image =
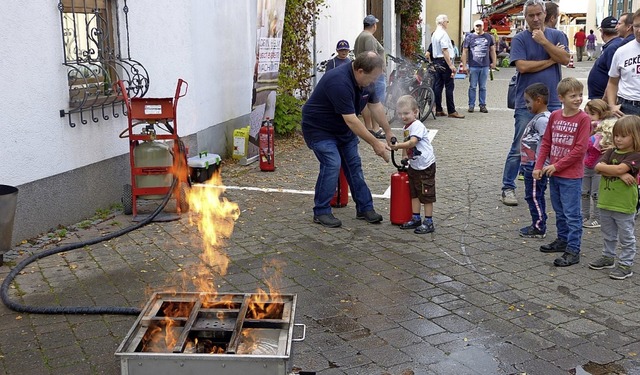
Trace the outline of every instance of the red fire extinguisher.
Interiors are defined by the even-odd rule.
[[[261,171],[275,171],[274,150],[274,129],[272,121],[267,117],[263,122],[261,127],[259,131],[259,145],[260,167]]]
[[[390,187],[391,191],[390,204],[390,222],[395,225],[400,225],[411,220],[412,216],[412,209],[409,182],[409,178],[407,172],[407,160],[402,160],[400,166],[395,162],[394,151],[391,151],[391,156],[393,164],[398,170],[391,175],[391,183]],[[391,143],[394,144],[398,141],[396,138],[392,136]]]
[[[333,207],[337,207],[338,208],[347,206],[348,200],[348,193],[349,189],[348,184],[346,177],[342,168],[340,168],[339,180],[333,197],[329,204]]]

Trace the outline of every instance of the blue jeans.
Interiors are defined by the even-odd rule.
[[[548,178],[545,174],[539,181],[532,178],[533,165],[529,164],[522,164],[521,168],[524,174],[525,200],[528,204],[532,222],[532,226],[542,232],[546,232],[546,222],[547,220],[545,194]]]
[[[640,116],[640,106],[634,106],[624,103],[621,106],[620,110],[626,115],[636,115]]]
[[[556,219],[557,237],[567,243],[567,252],[577,255],[580,251],[582,231],[581,196],[581,192],[582,178],[573,179],[551,176],[549,180],[551,202],[556,215]]]
[[[476,99],[476,89],[479,85],[479,105],[484,106],[486,105],[486,95],[487,91],[486,87],[489,71],[489,67],[469,67],[469,77],[470,81],[468,93],[469,107],[474,107]]]
[[[378,77],[378,79],[374,82],[376,95],[377,95],[380,102],[384,102],[386,95],[386,77],[384,73]]]
[[[516,186],[515,182],[520,168],[521,154],[520,156],[521,139],[527,124],[535,116],[525,108],[516,108],[514,114],[515,123],[514,124],[514,137],[508,154],[505,163],[502,181],[502,190],[515,190]],[[558,107],[548,107],[549,112],[560,108]]]
[[[314,153],[320,164],[320,168],[315,188],[314,206],[313,210],[315,216],[332,213],[330,202],[335,192],[339,177],[340,167],[342,167],[356,205],[357,212],[365,212],[373,209],[373,199],[370,191],[364,179],[360,157],[358,151],[359,138],[355,136],[346,142],[335,139],[329,139],[317,141],[308,141],[307,145]]]

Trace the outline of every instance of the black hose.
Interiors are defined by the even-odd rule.
[[[5,305],[12,310],[23,313],[44,314],[105,314],[128,315],[139,315],[142,310],[138,308],[106,306],[102,307],[97,306],[79,307],[46,306],[38,307],[24,305],[11,300],[8,294],[9,287],[17,275],[29,264],[39,259],[62,252],[68,251],[92,245],[115,238],[147,225],[164,209],[172,195],[177,183],[178,179],[174,178],[171,187],[161,203],[152,214],[143,220],[135,224],[102,237],[65,245],[44,251],[40,253],[32,255],[18,263],[10,272],[4,280],[0,289],[0,298]]]

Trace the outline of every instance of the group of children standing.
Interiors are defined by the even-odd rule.
[[[550,199],[556,215],[557,238],[553,242],[540,247],[540,252],[563,254],[553,261],[555,266],[564,267],[579,263],[582,228],[601,228],[604,241],[602,256],[589,264],[590,269],[614,268],[608,276],[621,280],[634,275],[631,269],[636,250],[634,228],[638,199],[637,177],[640,166],[640,116],[613,117],[606,102],[600,99],[590,100],[585,107],[585,112],[580,109],[583,99],[583,85],[576,78],[565,78],[557,85],[557,91],[564,108],[550,113],[547,109],[549,89],[541,83],[533,84],[525,89],[525,100],[534,117],[526,126],[521,143],[521,169],[524,174],[525,194],[532,220],[532,224],[519,230],[520,236],[530,238],[545,238],[547,229],[546,224],[547,219],[544,194],[549,185]],[[616,268],[616,246],[619,242],[621,248]]]
[[[632,115],[614,118],[605,100],[597,99],[587,102],[584,111],[580,109],[583,99],[583,84],[574,78],[564,78],[558,83],[557,90],[563,108],[550,113],[547,108],[549,90],[543,83],[535,83],[525,89],[524,94],[527,108],[535,115],[526,126],[521,142],[521,169],[524,175],[525,196],[533,223],[519,230],[520,236],[528,238],[545,238],[547,233],[545,191],[549,186],[551,203],[555,212],[557,236],[553,242],[541,246],[540,251],[546,253],[563,253],[553,262],[556,267],[565,267],[580,263],[582,228],[601,228],[603,239],[603,255],[588,264],[591,269],[611,269],[609,276],[614,279],[623,280],[633,275],[631,268],[636,253],[635,218],[638,206],[638,174],[640,166],[640,117]],[[418,113],[417,102],[407,94],[398,100],[397,111],[404,124],[404,141],[391,146],[393,150],[403,149],[409,160],[409,177],[413,215],[411,220],[401,225],[400,229],[412,229],[419,234],[432,233],[435,229],[432,218],[433,204],[435,200],[435,156],[424,125],[417,119]],[[619,242],[620,251],[616,265],[616,247]],[[424,205],[425,219],[419,214]]]

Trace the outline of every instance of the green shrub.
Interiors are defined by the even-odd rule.
[[[300,128],[301,122],[301,109],[303,101],[287,93],[281,93],[278,97],[276,103],[274,126],[276,133],[283,135],[290,135]]]
[[[325,0],[287,0],[286,5],[282,42],[281,58],[279,70],[276,109],[274,117],[274,125],[276,133],[285,135],[293,133],[301,124],[301,106],[308,97],[312,88],[311,73],[313,69],[312,52],[309,48],[311,39],[315,34],[313,27],[323,8],[326,8]]]

